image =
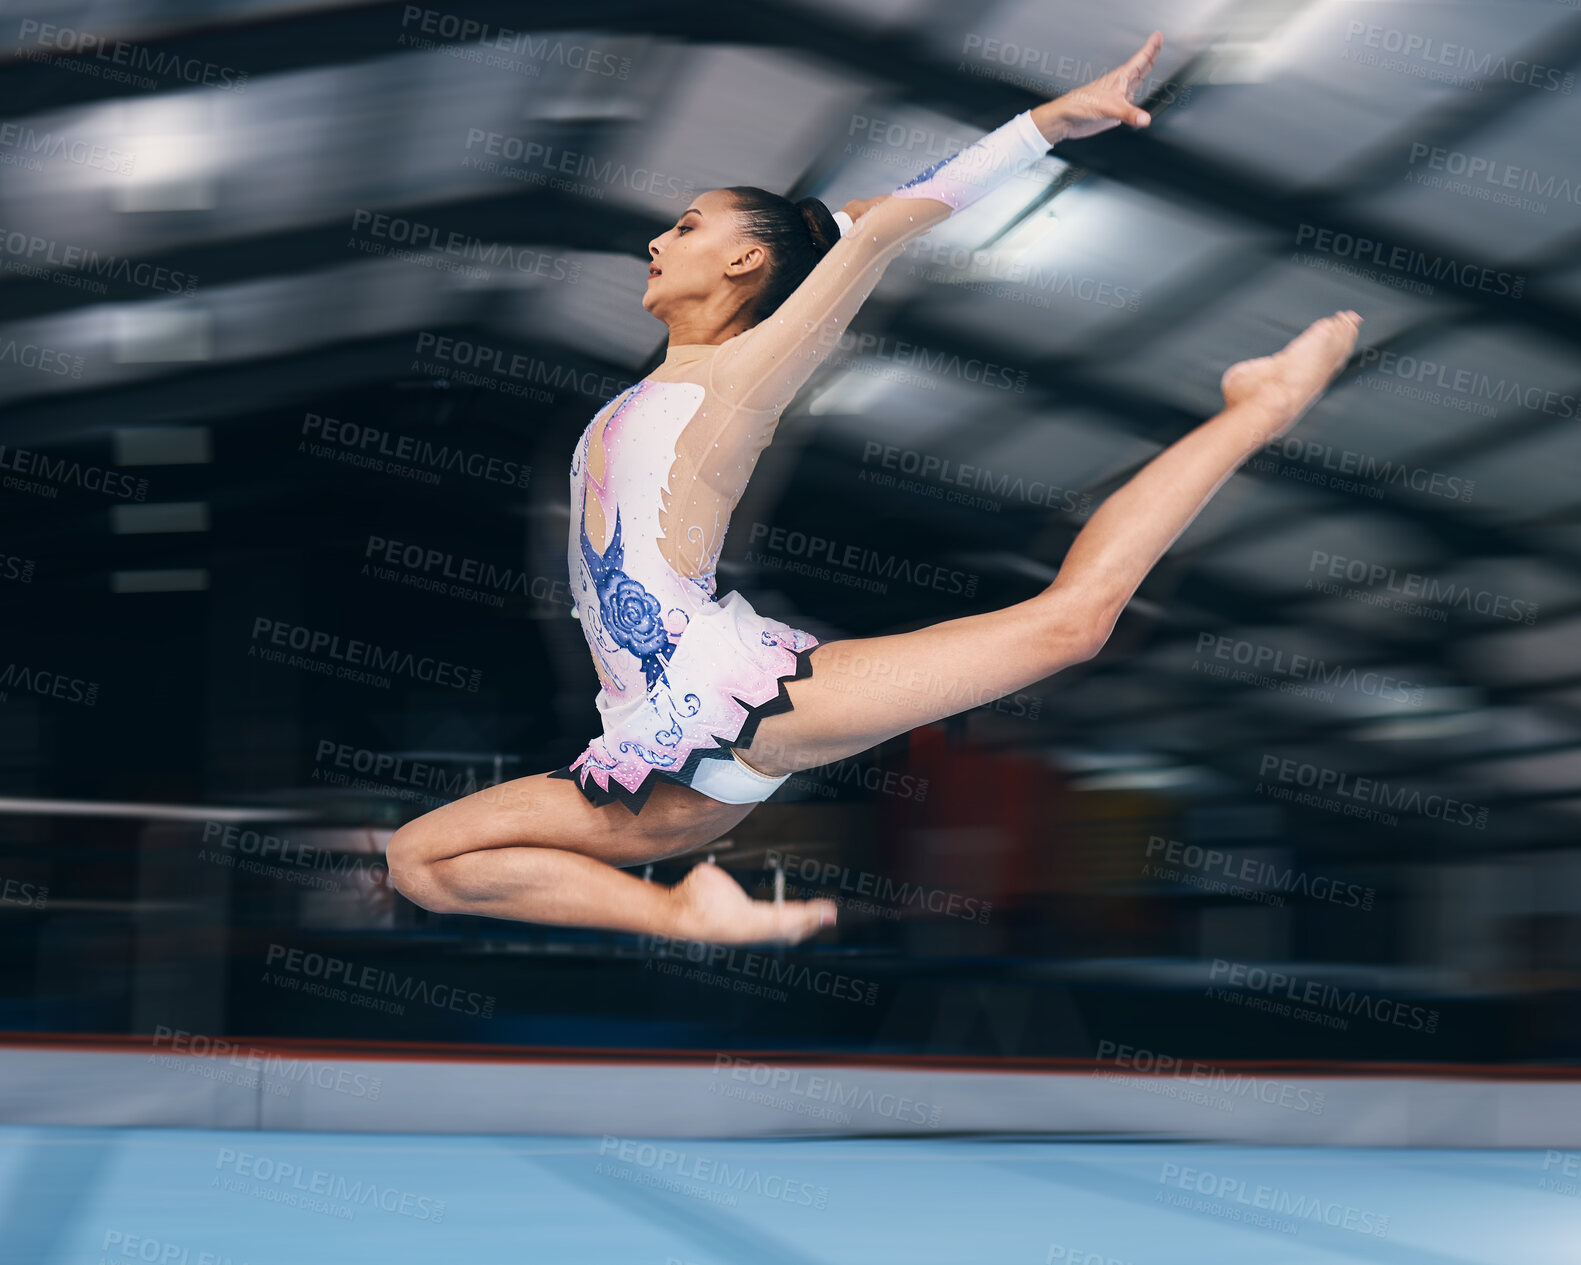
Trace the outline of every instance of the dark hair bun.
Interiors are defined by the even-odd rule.
[[[806,197],[799,200],[796,205],[820,254],[830,249],[841,236],[839,225],[826,205],[817,197]]]
[[[796,201],[754,186],[730,186],[723,190],[733,199],[738,231],[743,240],[764,244],[768,259],[758,284],[758,291],[750,313],[752,321],[761,321],[774,312],[789,295],[799,287],[840,238],[839,225],[827,206],[816,197],[806,197]]]

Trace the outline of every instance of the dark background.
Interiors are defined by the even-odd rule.
[[[0,35],[0,384],[0,1026],[18,1033],[209,1034],[592,1048],[838,1050],[1086,1059],[1107,1040],[1213,1059],[1555,1064],[1575,1060],[1581,940],[1580,438],[1581,154],[1575,145],[1581,18],[1567,5],[948,5],[879,5],[246,5],[23,6]],[[378,861],[394,827],[460,792],[565,764],[596,731],[595,676],[564,592],[569,452],[593,412],[662,356],[665,329],[640,308],[647,245],[701,189],[747,183],[840,204],[887,191],[994,125],[1123,61],[1159,25],[1167,44],[1143,99],[1154,126],[1062,145],[1039,167],[906,250],[827,365],[787,411],[726,541],[719,586],[826,640],[891,632],[1013,603],[1048,583],[1089,512],[1147,458],[1216,409],[1218,374],[1341,306],[1364,314],[1363,352],[1287,446],[1239,472],[1148,580],[1099,659],[836,766],[799,775],[713,851],[762,897],[782,856],[794,891],[854,898],[834,936],[687,974],[661,970],[679,951],[629,936],[427,914],[391,892]],[[261,618],[477,670],[475,691],[392,672],[386,688],[262,658]],[[410,1000],[399,1015],[279,983],[271,973],[291,949],[490,1000],[490,1015]],[[857,545],[888,570],[922,562],[974,577],[970,597],[893,577],[872,592],[788,549],[765,563],[754,523]],[[1282,971],[1344,1027],[1257,1008],[1230,972]],[[734,985],[802,966],[855,980],[868,1004],[793,982],[778,996]],[[451,561],[373,572],[371,539],[414,543]],[[498,571],[465,593],[422,586],[468,558]],[[1437,1013],[1432,1025],[1354,1015],[1366,998]],[[543,148],[487,171],[487,137]],[[1312,777],[1348,788],[1298,803]],[[653,868],[654,881],[678,881],[690,859]],[[102,36],[88,52],[58,27]]]

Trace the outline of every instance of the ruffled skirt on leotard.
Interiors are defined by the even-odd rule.
[[[689,786],[702,759],[730,757],[731,748],[749,746],[761,717],[792,710],[785,682],[811,676],[810,652],[820,643],[812,634],[759,614],[741,594],[732,591],[696,611],[673,649],[661,677],[645,695],[617,703],[602,688],[596,699],[604,732],[590,742],[577,759],[549,775],[573,780],[595,806],[618,801],[635,813],[639,811],[660,776]]]

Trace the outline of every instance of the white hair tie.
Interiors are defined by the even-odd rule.
[[[833,217],[840,228],[840,234],[842,238],[850,234],[853,229],[853,222],[850,216],[842,210],[833,211]]]

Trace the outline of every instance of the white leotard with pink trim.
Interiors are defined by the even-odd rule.
[[[715,600],[715,570],[731,515],[786,406],[835,346],[886,267],[910,241],[1044,155],[1049,144],[1024,112],[962,151],[934,164],[856,220],[772,316],[721,344],[672,344],[659,368],[600,408],[579,439],[570,467],[571,521],[568,560],[576,609],[601,680],[597,701],[604,731],[556,775],[573,779],[594,804],[618,799],[636,810],[653,786],[653,772],[689,784],[702,758],[729,758],[730,746],[748,743],[759,716],[789,707],[781,681],[808,674],[815,636],[758,614],[736,591]]]

